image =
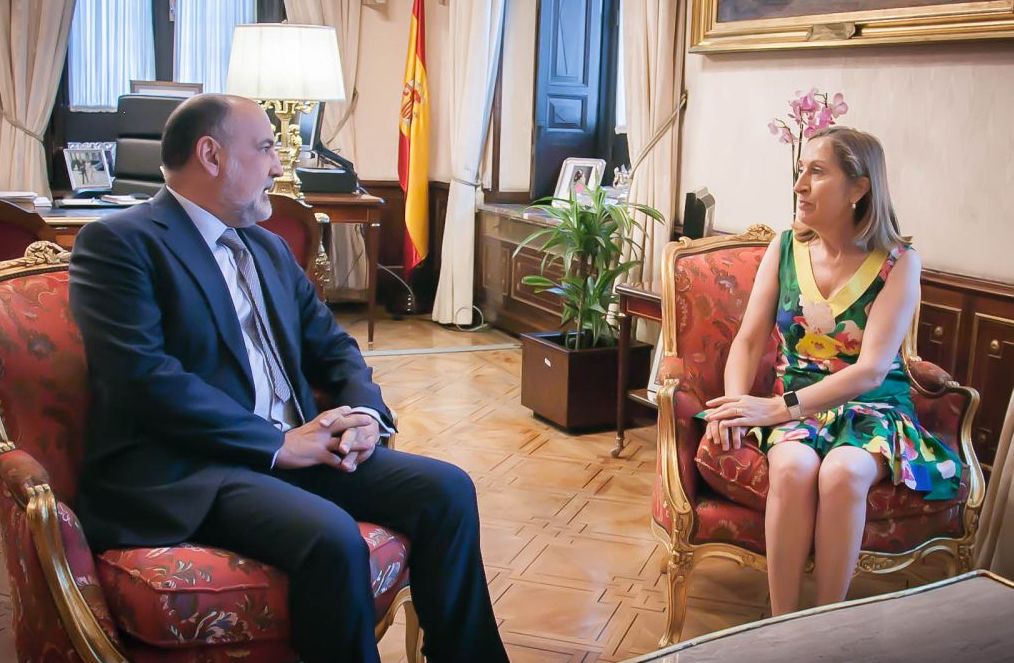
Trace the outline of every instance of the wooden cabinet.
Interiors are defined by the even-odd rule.
[[[978,456],[987,471],[991,469],[1003,421],[1014,384],[1014,285],[925,270],[922,281],[923,290],[917,344],[920,356],[939,365],[950,373],[957,382],[976,388],[981,396],[980,409],[973,423],[972,438]]]

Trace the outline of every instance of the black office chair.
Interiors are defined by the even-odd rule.
[[[118,194],[142,193],[153,195],[165,184],[160,168],[161,162],[161,138],[166,121],[174,109],[182,102],[184,98],[143,95],[124,95],[119,98],[117,112],[117,144],[115,162],[115,177],[111,193]]]

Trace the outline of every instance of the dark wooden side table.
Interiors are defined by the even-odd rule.
[[[661,283],[645,282],[639,283],[617,285],[616,291],[619,296],[619,315],[620,326],[618,344],[617,422],[616,443],[610,454],[615,458],[619,456],[625,446],[626,408],[628,399],[652,409],[657,409],[656,403],[649,399],[647,393],[647,385],[637,389],[627,390],[631,325],[632,317],[637,317],[662,323],[662,309]]]
[[[373,350],[376,302],[377,279],[381,223],[381,209],[385,202],[383,198],[367,194],[305,193],[305,201],[313,206],[315,210],[327,214],[331,224],[355,224],[364,225],[366,229],[365,240],[368,262],[368,349]]]

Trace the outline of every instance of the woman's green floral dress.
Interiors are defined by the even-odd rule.
[[[908,248],[898,247],[888,254],[881,251],[872,252],[848,282],[827,301],[815,284],[807,245],[794,238],[791,230],[781,235],[779,269],[780,290],[776,321],[780,342],[778,362],[776,366],[776,391],[799,390],[855,363],[859,357],[863,334],[870,309],[898,258]],[[779,442],[793,440],[812,446],[822,458],[832,449],[841,445],[855,446],[883,456],[894,482],[924,493],[927,500],[954,499],[958,491],[961,469],[959,457],[918,423],[910,394],[910,383],[899,353],[881,385],[836,408],[777,426],[751,429],[765,452]]]

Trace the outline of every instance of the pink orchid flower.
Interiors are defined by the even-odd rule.
[[[839,92],[834,95],[832,99],[832,102],[829,107],[833,116],[838,117],[847,113],[848,111],[848,105],[845,103],[843,94]]]
[[[812,112],[818,109],[817,102],[814,95],[818,92],[814,87],[808,94],[799,98],[800,109],[804,111]]]
[[[768,125],[768,127],[772,135],[778,135],[780,132],[780,128],[776,121],[772,120]]]
[[[783,143],[788,144],[795,142],[795,138],[791,131],[786,127],[781,127],[781,134],[779,138],[779,142]]]
[[[833,117],[833,113],[832,109],[828,107],[823,107],[820,112],[817,122],[818,129],[822,129],[835,124]]]

